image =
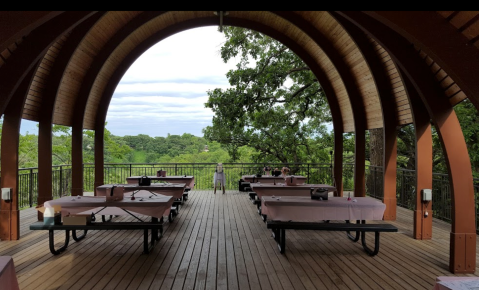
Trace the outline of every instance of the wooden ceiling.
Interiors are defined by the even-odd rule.
[[[285,44],[305,62],[316,76],[326,95],[333,120],[335,144],[333,152],[343,152],[343,132],[355,132],[354,196],[365,196],[365,130],[384,127],[383,202],[387,204],[385,219],[395,219],[396,191],[397,127],[414,123],[416,138],[416,186],[417,190],[432,188],[432,145],[431,122],[437,130],[449,172],[453,217],[451,229],[450,270],[454,273],[471,273],[475,272],[476,230],[475,197],[469,155],[459,122],[452,107],[467,98],[479,110],[479,11],[229,11],[221,23],[226,26],[239,26],[268,35]],[[215,11],[0,11],[0,116],[4,117],[1,152],[2,187],[11,187],[15,193],[18,181],[18,137],[21,118],[39,122],[38,203],[51,199],[52,173],[51,147],[52,123],[72,127],[72,195],[81,195],[83,190],[82,129],[95,130],[95,180],[95,185],[104,184],[103,153],[105,120],[112,95],[125,72],[150,47],[170,36],[192,28],[220,25],[220,18]],[[0,226],[0,239],[14,239],[18,234],[18,209],[0,200],[4,218]],[[419,193],[416,202],[415,235],[426,233]],[[334,154],[334,177],[336,187],[342,188],[342,154]]]
[[[71,126],[80,121],[84,129],[94,129],[103,126],[111,97],[117,84],[130,65],[147,49],[168,36],[195,27],[219,25],[219,17],[212,11],[146,11],[68,12],[2,11],[0,15],[0,71],[21,70],[16,74],[25,76],[31,71],[32,77],[27,86],[22,118],[38,122],[47,114],[53,124]],[[357,120],[363,120],[365,129],[383,128],[383,102],[379,96],[379,85],[387,84],[387,98],[392,102],[392,112],[396,117],[397,126],[413,123],[410,103],[400,71],[394,59],[373,34],[365,32],[354,20],[355,14],[381,22],[402,35],[417,52],[418,60],[423,60],[452,106],[469,97],[459,83],[466,87],[462,76],[455,72],[454,66],[446,62],[442,54],[459,54],[452,45],[449,51],[442,46],[443,52],[434,51],[437,47],[427,46],[438,34],[445,38],[453,34],[456,39],[463,37],[467,38],[468,49],[479,49],[479,11],[404,12],[351,12],[303,11],[294,12],[256,11],[229,11],[222,24],[250,28],[271,36],[286,44],[312,68],[325,89],[332,112],[336,118],[335,126],[340,125],[343,132],[354,132]],[[21,85],[19,79],[6,78],[0,82],[10,81],[0,96],[1,114],[5,113],[17,87]],[[360,36],[367,39],[368,54],[374,54],[380,63],[373,66],[366,56],[364,45],[360,47],[356,38]],[[449,26],[447,33],[439,31],[432,35],[430,26],[439,23]],[[469,59],[470,72],[478,71],[478,59]],[[399,18],[411,23],[402,27]],[[21,47],[29,45],[29,54]],[[15,57],[18,53],[24,61]],[[425,27],[423,32],[419,24]],[[474,86],[468,90],[474,92]]]

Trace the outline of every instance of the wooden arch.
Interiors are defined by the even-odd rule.
[[[452,107],[467,97],[479,108],[479,90],[475,77],[479,72],[479,28],[479,13],[418,11],[394,12],[372,11],[368,12],[282,11],[230,11],[223,25],[239,25],[268,34],[288,45],[309,65],[325,89],[334,119],[336,150],[343,151],[339,136],[344,132],[355,132],[357,138],[357,164],[355,168],[355,194],[364,195],[364,130],[384,127],[385,134],[388,184],[393,184],[395,161],[395,126],[413,123],[426,135],[428,131],[424,114],[416,113],[422,105],[438,130],[446,157],[453,193],[453,225],[451,234],[450,269],[452,273],[469,273],[475,269],[475,220],[471,170],[464,139]],[[122,75],[141,52],[162,38],[188,28],[219,24],[218,17],[211,11],[105,11],[64,12],[54,11],[2,11],[0,15],[0,114],[6,117],[5,139],[18,140],[17,123],[22,118],[40,122],[40,155],[50,152],[51,124],[59,124],[73,127],[73,148],[74,194],[82,194],[81,135],[83,129],[94,129],[97,148],[103,148],[103,131],[108,105],[114,90]],[[15,199],[10,203],[0,200],[0,239],[13,239],[17,237],[18,206]],[[19,144],[2,145],[2,187],[11,187],[16,192],[18,176],[15,160]],[[97,185],[102,182],[103,176],[100,170],[103,159],[102,150],[95,151]],[[418,176],[418,185],[427,186],[430,169],[424,164],[424,178]],[[40,185],[42,198],[47,198],[50,190],[46,178]],[[340,179],[342,160],[335,154],[335,176]],[[418,138],[418,150],[429,151],[430,144]],[[38,167],[47,168],[52,159],[41,157]],[[385,195],[385,202],[393,207],[395,200]],[[394,190],[394,186],[385,185],[385,190]],[[394,212],[388,212],[389,218],[394,218]]]

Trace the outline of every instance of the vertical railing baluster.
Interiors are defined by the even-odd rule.
[[[63,191],[63,166],[60,166],[60,172],[59,187],[59,192],[58,194],[61,198]]]
[[[308,164],[307,169],[307,183],[309,183],[310,171],[310,164]]]
[[[29,204],[31,208],[33,205],[33,169],[30,169],[29,180]]]
[[[441,173],[433,173],[433,217],[449,222],[452,218],[452,198],[448,175]],[[207,189],[211,188],[212,173],[215,163],[161,163],[161,169],[167,169],[169,175],[195,175],[196,189]],[[416,183],[416,170],[397,168],[397,205],[409,209],[414,209],[415,205]],[[19,170],[19,176],[18,193],[19,205],[23,207],[36,205],[37,201],[35,197],[38,196],[38,183],[37,168],[24,168]],[[105,164],[105,183],[126,183],[126,175],[129,171],[129,176],[139,175],[143,170],[147,176],[150,171],[158,167],[157,165],[145,164],[122,163],[111,165]],[[302,169],[297,173],[306,175],[308,183],[321,183],[334,182],[331,164],[322,163],[284,164],[269,164],[273,167],[296,166]],[[71,165],[54,165],[52,172],[52,192],[53,198],[58,198],[71,191]],[[265,164],[249,163],[233,164],[227,164],[228,176],[227,189],[237,189],[237,179],[246,174],[256,174],[258,168],[262,168]],[[368,194],[376,198],[382,198],[384,194],[384,168],[375,166],[368,166],[367,179]],[[354,171],[352,164],[343,164],[343,181],[345,190],[351,190],[350,185]],[[85,179],[85,188],[91,188],[94,184],[93,166],[83,164]],[[479,200],[479,179],[474,177],[474,184],[475,198]],[[479,212],[475,216],[479,221]],[[476,199],[476,208],[479,203]]]

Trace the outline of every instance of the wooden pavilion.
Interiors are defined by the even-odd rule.
[[[432,188],[432,123],[439,134],[448,168],[452,195],[453,215],[450,236],[449,271],[456,274],[474,273],[476,269],[476,243],[475,204],[471,164],[463,134],[453,107],[467,97],[479,110],[479,11],[227,11],[86,11],[0,11],[0,115],[4,117],[1,148],[2,188],[12,188],[13,197],[11,201],[0,200],[0,240],[20,240],[20,215],[17,202],[18,170],[18,144],[21,120],[26,119],[39,122],[39,171],[38,176],[39,204],[52,198],[52,123],[72,127],[72,153],[73,195],[83,195],[82,134],[84,129],[95,130],[95,186],[103,185],[103,138],[106,115],[113,92],[123,75],[141,54],[158,42],[176,33],[192,28],[204,26],[240,26],[266,34],[285,44],[311,68],[325,92],[332,113],[335,139],[335,152],[343,152],[342,133],[355,132],[354,192],[356,196],[365,196],[365,130],[384,128],[384,202],[386,206],[384,220],[396,221],[396,191],[397,127],[413,123],[416,131],[416,166],[418,190]],[[424,217],[423,211],[431,210],[432,202],[425,206],[418,195],[413,218],[413,238],[426,241],[432,237],[432,219]],[[341,188],[342,154],[334,154],[334,173],[336,185]]]

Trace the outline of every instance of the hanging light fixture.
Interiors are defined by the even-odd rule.
[[[223,17],[228,15],[229,14],[228,11],[214,11],[214,14],[219,16],[220,20],[219,29],[220,32],[223,32]]]

